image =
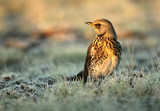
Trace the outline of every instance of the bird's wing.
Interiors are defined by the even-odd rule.
[[[92,60],[94,59],[96,55],[96,51],[94,47],[93,43],[91,43],[88,48],[87,53],[85,64],[85,69],[84,67],[86,75],[88,76],[88,68],[91,64]]]
[[[76,75],[75,76],[66,78],[68,80],[80,80],[84,79],[84,83],[88,82],[87,81],[88,71],[88,67],[90,66],[91,62],[95,56],[95,50],[93,44],[91,43],[88,48],[87,53],[85,64],[84,70],[83,70]]]

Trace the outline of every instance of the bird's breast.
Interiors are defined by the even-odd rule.
[[[109,73],[110,70],[109,70],[112,66],[112,64],[118,64],[119,61],[118,61],[120,53],[119,49],[118,48],[117,43],[113,42],[115,41],[96,40],[96,42],[94,42],[94,47],[93,45],[92,50],[94,54],[93,54],[94,56],[92,61],[89,67],[89,74],[93,76],[98,77],[104,76],[108,73]]]

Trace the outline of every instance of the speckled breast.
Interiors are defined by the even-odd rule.
[[[95,78],[100,78],[104,77],[109,74],[113,73],[113,69],[114,70],[117,68],[120,61],[121,53],[121,44],[115,39],[104,39],[100,38],[100,39],[98,38],[93,41],[92,53],[97,53],[92,55],[94,55],[94,56],[90,65],[89,66],[89,75],[94,77]]]

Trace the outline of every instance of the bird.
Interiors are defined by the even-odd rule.
[[[99,79],[105,79],[105,77],[112,75],[114,71],[118,68],[121,58],[122,49],[122,45],[120,41],[117,40],[117,36],[114,28],[112,24],[109,20],[105,19],[98,19],[92,22],[87,22],[85,23],[91,26],[92,26],[96,33],[96,35],[93,41],[89,46],[87,52],[86,59],[84,67],[85,68],[76,75],[71,77],[67,77],[66,79],[72,81],[79,80],[83,80],[84,83],[86,83],[88,79],[89,78],[93,78],[95,81]]]

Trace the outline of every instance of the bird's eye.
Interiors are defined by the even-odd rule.
[[[98,23],[99,24],[94,25],[98,28],[102,25]]]
[[[101,24],[97,24],[97,26],[101,26]]]

